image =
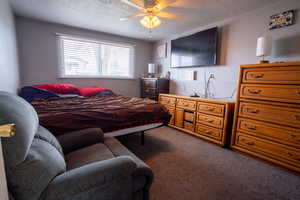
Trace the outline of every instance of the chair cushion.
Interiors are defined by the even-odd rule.
[[[109,159],[116,157],[123,156],[131,156],[139,168],[143,168],[145,164],[125,147],[116,139],[112,137],[104,137],[104,143],[100,143],[84,148],[78,150],[65,155],[67,166],[67,170],[69,170],[83,166],[91,163]],[[146,176],[144,176],[144,171],[139,170],[138,169],[134,175],[133,184],[133,191],[135,192],[140,190],[146,186],[147,182]]]
[[[0,125],[12,123],[16,124],[16,133],[14,137],[8,138],[2,138],[3,151],[6,167],[10,168],[16,166],[25,160],[27,154],[35,134],[38,128],[39,122],[37,114],[33,107],[27,102],[22,98],[12,94],[6,92],[0,91]]]
[[[47,142],[50,144],[64,157],[64,154],[61,146],[56,137],[50,133],[47,129],[41,126],[39,126],[38,130],[35,136],[33,137]]]
[[[102,143],[98,143],[91,146],[86,147],[70,153],[66,154],[65,157],[67,165],[67,170],[69,170],[83,166],[87,164],[104,160],[110,159],[115,157],[111,151],[107,148],[107,146]]]
[[[44,136],[34,138],[31,146],[25,161],[21,163],[16,167],[7,169],[7,175],[8,185],[15,198],[19,200],[38,200],[40,196],[52,180],[54,178],[58,175],[66,171],[66,166],[64,158],[54,145],[44,140]]]

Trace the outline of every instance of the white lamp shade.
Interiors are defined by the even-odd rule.
[[[155,74],[157,71],[157,65],[153,63],[149,63],[148,66],[148,73]]]
[[[257,45],[256,56],[258,57],[263,56],[267,56],[271,55],[272,43],[272,38],[270,36],[267,36],[263,37],[259,37],[257,40]]]

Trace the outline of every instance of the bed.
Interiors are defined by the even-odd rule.
[[[137,132],[141,132],[167,124],[171,117],[166,108],[158,102],[149,99],[145,99],[134,97],[130,97],[106,92],[105,95],[101,94],[86,96],[77,95],[73,96],[52,96],[52,94],[47,98],[41,98],[41,94],[38,92],[45,92],[44,89],[33,87],[35,91],[34,94],[30,96],[30,102],[36,110],[40,120],[40,124],[48,129],[56,135],[60,135],[72,131],[81,129],[98,127],[102,129],[105,134],[111,136],[118,136]],[[21,96],[26,96],[23,91]],[[36,95],[38,98],[31,97]]]

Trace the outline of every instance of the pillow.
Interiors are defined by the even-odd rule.
[[[59,97],[57,94],[41,89],[29,86],[26,86],[21,88],[20,93],[19,95],[27,101],[30,102],[34,100],[35,99],[46,99],[50,98]]]
[[[79,95],[75,94],[59,94],[57,95],[61,98],[70,98],[79,97]]]
[[[42,89],[56,93],[61,94],[79,94],[79,92],[77,88],[77,87],[71,84],[46,84],[42,85],[34,85],[32,86],[38,88]]]
[[[93,96],[99,94],[112,94],[114,93],[110,90],[106,88],[92,87],[78,87],[79,95],[82,96],[88,97]]]

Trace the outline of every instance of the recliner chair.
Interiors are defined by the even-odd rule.
[[[0,125],[10,123],[16,123],[16,135],[11,138],[2,138],[2,143],[8,186],[10,193],[10,199],[19,200],[148,200],[150,187],[153,180],[153,174],[150,168],[115,139],[111,137],[104,137],[101,129],[95,128],[83,130],[65,134],[56,138],[45,128],[40,126],[37,114],[32,106],[24,100],[16,95],[0,91]]]

